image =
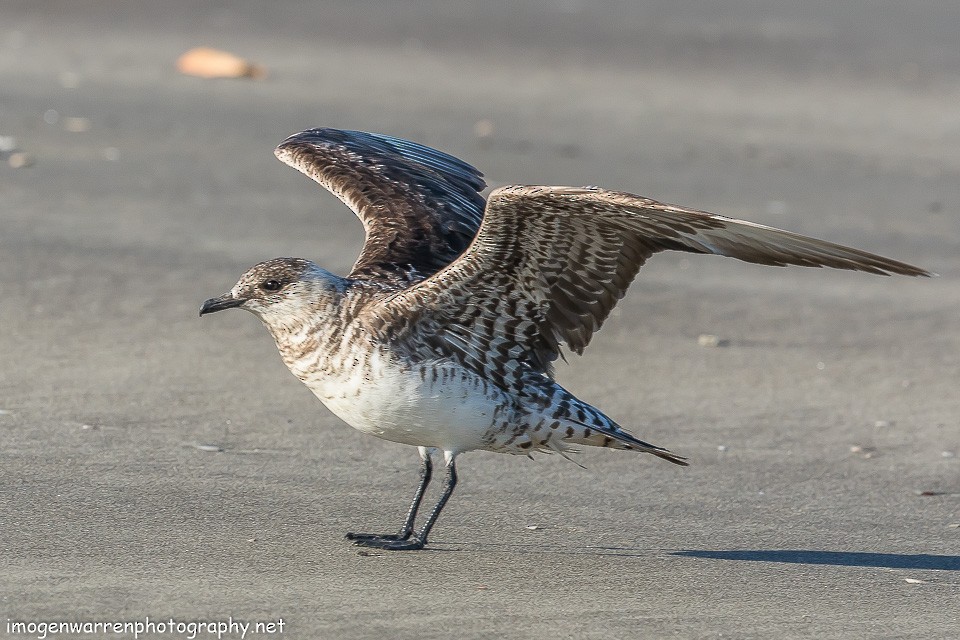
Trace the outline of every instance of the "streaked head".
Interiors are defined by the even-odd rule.
[[[297,258],[277,258],[257,264],[244,273],[230,292],[204,302],[200,310],[201,315],[232,308],[241,308],[253,313],[269,326],[285,325],[305,314],[321,312],[334,303],[342,292],[342,279],[322,269],[310,261]]]

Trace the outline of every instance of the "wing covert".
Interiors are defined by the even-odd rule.
[[[792,265],[858,270],[877,274],[932,275],[923,269],[851,248],[762,225],[665,204],[631,194],[591,188],[511,186],[498,189],[490,195],[483,222],[475,240],[459,259],[424,281],[394,295],[379,310],[381,324],[397,326],[398,315],[417,315],[417,326],[430,331],[430,343],[509,388],[520,385],[522,377],[532,371],[550,375],[550,363],[560,355],[561,343],[580,354],[620,299],[648,257],[663,250],[718,254],[756,263],[779,266]]]

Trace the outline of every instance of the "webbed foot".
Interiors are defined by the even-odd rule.
[[[398,550],[419,550],[424,548],[425,544],[423,540],[416,536],[404,539],[394,535],[385,535],[383,536],[375,536],[363,538],[351,538],[355,545],[359,546],[393,551]]]
[[[362,533],[349,532],[345,534],[345,538],[354,542],[359,545],[362,545],[364,541],[401,541],[406,540],[410,537],[410,533],[405,534],[384,534]]]

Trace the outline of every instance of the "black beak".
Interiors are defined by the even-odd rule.
[[[204,302],[200,309],[199,315],[201,316],[226,309],[238,307],[245,303],[247,299],[233,297],[232,293],[229,292],[219,297],[210,299]]]

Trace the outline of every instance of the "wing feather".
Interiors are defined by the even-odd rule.
[[[766,226],[665,204],[630,194],[590,188],[510,186],[492,192],[478,235],[463,255],[431,277],[393,295],[377,309],[378,325],[430,333],[430,344],[476,368],[506,388],[522,388],[523,377],[533,373],[550,375],[550,363],[560,355],[561,344],[580,354],[623,295],[645,261],[655,253],[666,250],[717,254],[755,263],[778,266],[795,265],[857,270],[884,275],[929,276],[923,269],[863,251]],[[503,316],[516,319],[511,325],[496,321]]]
[[[322,128],[304,131],[288,138],[274,151],[278,158],[312,178],[348,205],[362,222],[366,233],[365,244],[349,276],[355,279],[376,279],[406,283],[418,281],[445,267],[468,247],[480,225],[485,202],[480,193],[485,187],[481,173],[470,165],[450,155],[416,143],[380,134]]]

